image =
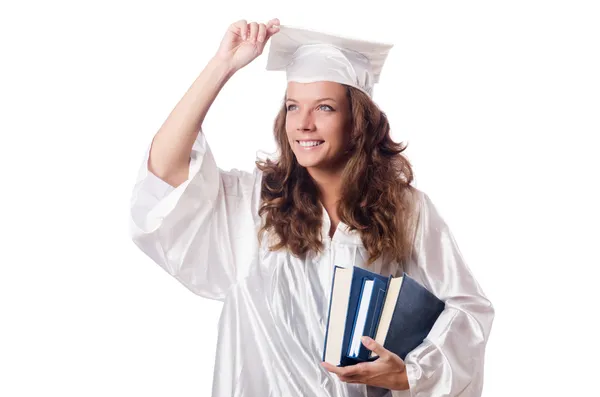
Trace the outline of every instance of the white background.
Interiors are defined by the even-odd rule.
[[[415,170],[417,187],[428,193],[449,224],[468,263],[497,311],[487,350],[484,396],[564,396],[598,395],[598,341],[599,212],[597,139],[600,132],[600,13],[595,1],[445,1],[399,2],[367,1],[356,5],[343,1],[223,1],[209,4],[201,1],[121,1],[4,3],[0,9],[1,64],[0,85],[2,220],[0,295],[0,396],[210,396],[220,303],[195,296],[140,252],[129,239],[127,226],[130,195],[144,150],[164,120],[215,52],[228,25],[241,18],[262,22],[278,16],[282,23],[394,43],[373,98],[389,116],[395,140],[409,142],[406,153]],[[264,54],[228,82],[205,119],[204,130],[220,167],[252,170],[257,150],[273,151],[272,124],[285,89],[284,74],[264,71],[267,47]]]

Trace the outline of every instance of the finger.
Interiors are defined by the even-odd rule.
[[[266,37],[265,42],[269,40],[272,36],[279,32],[279,26],[272,26],[272,27],[267,29],[267,33]]]
[[[236,34],[237,34],[242,37],[245,41],[247,29],[247,21],[243,19],[236,22],[231,25],[233,29],[231,30]]]
[[[349,378],[360,378],[365,377],[370,375],[370,368],[369,363],[358,363],[350,366],[344,367],[345,371],[343,372],[342,376]]]
[[[274,25],[272,26],[267,28],[267,33],[270,37],[271,36],[276,33],[280,30],[280,26],[278,25]]]
[[[369,369],[368,364],[370,363],[360,363],[343,367],[338,367],[322,361],[322,366],[326,368],[330,372],[334,373],[339,376],[346,376],[350,377],[357,376],[365,376],[369,373]]]
[[[344,382],[347,383],[365,383],[363,379],[362,381],[362,378],[355,378],[349,377],[339,376],[339,379]]]
[[[267,30],[269,30],[275,26],[280,27],[278,26],[282,24],[279,23],[279,19],[275,18],[274,18],[267,22]]]
[[[260,23],[258,27],[258,33],[257,38],[259,42],[264,42],[266,37],[266,28],[265,24]]]
[[[252,43],[256,42],[257,35],[258,31],[258,25],[256,22],[252,22],[251,24],[250,22],[250,33],[249,38]]]
[[[341,368],[330,364],[326,362],[321,362],[321,364],[324,368],[330,372],[338,374],[340,373]]]
[[[279,24],[280,26],[279,20],[276,18],[269,21],[266,26],[267,30],[266,35],[265,42],[270,39],[273,35],[279,31],[280,28]]]
[[[348,367],[338,367],[333,365],[326,362],[322,362],[321,365],[325,368],[330,372],[334,373],[339,376],[341,375],[345,375],[348,370]]]
[[[362,340],[363,345],[376,354],[381,358],[385,358],[389,356],[391,353],[380,344],[371,338],[364,336],[363,335]]]
[[[274,18],[267,22],[267,28],[269,28],[275,25],[280,25],[280,22],[278,18]]]

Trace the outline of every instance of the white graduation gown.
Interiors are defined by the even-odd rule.
[[[417,254],[404,268],[393,262],[384,265],[380,258],[370,270],[386,275],[399,275],[405,271],[446,303],[446,307],[423,343],[407,355],[405,360],[410,390],[390,391],[361,384],[347,384],[321,366],[333,265],[365,267],[368,256],[357,232],[350,232],[344,223],[340,223],[333,237],[329,238],[330,219],[324,209],[322,232],[326,250],[321,254],[309,254],[304,262],[286,251],[270,252],[266,247],[267,239],[260,247],[256,236],[261,220],[258,215],[262,172],[257,169],[252,173],[237,170],[225,171],[217,167],[204,133],[200,132],[192,150],[188,181],[175,188],[148,171],[147,162],[151,143],[147,148],[131,198],[130,231],[134,243],[153,261],[198,296],[223,301],[212,389],[212,396],[262,397],[289,396],[350,397],[367,396],[455,396],[472,397],[481,395],[485,347],[494,317],[494,310],[467,266],[448,227],[426,194],[418,191],[420,213],[414,248]]]

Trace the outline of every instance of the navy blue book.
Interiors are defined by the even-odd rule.
[[[366,348],[360,340],[363,335],[369,336],[403,359],[424,340],[446,305],[428,290],[405,273],[400,277],[386,277],[359,267],[344,268],[337,265],[334,270],[324,347],[323,360],[337,366],[353,365],[359,362],[376,360],[378,356]]]
[[[365,335],[374,338],[378,323],[379,318],[383,308],[387,285],[387,280],[363,278],[362,287],[353,322],[348,321],[346,328],[350,335],[345,355],[341,361],[351,363],[348,359],[362,361],[367,361],[371,352],[362,344],[361,337]]]

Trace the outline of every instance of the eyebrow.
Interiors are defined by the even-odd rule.
[[[328,100],[332,100],[330,101],[336,102],[335,99],[326,97],[328,98],[320,98],[314,101],[314,102],[318,102]],[[288,98],[287,97],[286,102],[294,102],[298,103],[298,101],[292,98]]]

